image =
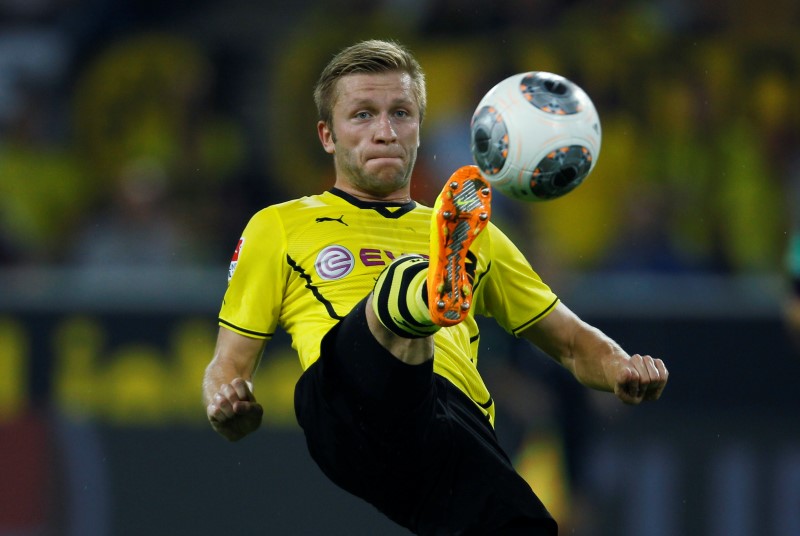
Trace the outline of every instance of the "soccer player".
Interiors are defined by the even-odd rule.
[[[373,504],[388,517],[418,534],[557,534],[557,525],[528,484],[517,474],[494,437],[494,402],[477,370],[478,329],[475,314],[491,316],[510,333],[530,340],[569,370],[584,386],[614,392],[625,404],[660,398],[669,374],[660,358],[628,354],[604,334],[583,322],[554,295],[508,238],[490,220],[492,191],[473,165],[458,169],[446,183],[432,210],[410,199],[410,179],[415,162],[426,105],[425,78],[419,64],[406,48],[394,42],[371,40],[350,46],[334,56],[321,74],[313,95],[319,112],[318,133],[324,150],[332,156],[336,177],[332,190],[268,207],[253,215],[236,248],[219,317],[220,328],[215,354],[206,371],[203,388],[210,426],[229,440],[236,441],[257,429],[264,414],[250,383],[266,343],[280,324],[290,335],[304,370],[295,389],[295,409],[312,457],[333,483]]]

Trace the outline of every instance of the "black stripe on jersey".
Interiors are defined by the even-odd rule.
[[[396,219],[410,212],[416,208],[416,202],[412,201],[404,203],[391,202],[365,201],[357,198],[337,188],[332,188],[328,192],[343,199],[349,203],[361,209],[373,209],[382,216],[388,219]]]
[[[486,410],[487,410],[494,404],[493,400],[490,395],[490,397],[487,402],[483,403],[476,402],[479,406]]]
[[[559,298],[556,298],[550,305],[541,312],[529,320],[524,323],[520,326],[512,330],[512,332],[515,336],[545,315],[553,309],[559,301]]]
[[[337,314],[329,301],[323,297],[318,288],[312,284],[311,276],[288,255],[286,257],[288,263],[292,270],[298,273],[300,277],[306,281],[305,287],[309,289],[317,300],[324,305],[330,317],[336,320],[342,320],[344,317]]]
[[[218,318],[219,323],[228,326],[233,329],[237,331],[259,337],[270,338],[274,336],[274,333],[267,333],[250,330],[242,328],[221,318]]]
[[[480,332],[475,335],[470,337],[469,341],[471,345],[477,343],[480,339]],[[471,362],[475,363],[476,358],[472,354],[469,358]]]
[[[491,261],[488,263],[485,271],[477,276],[475,274],[475,270],[477,266],[477,259],[474,254],[470,251],[467,252],[467,258],[472,257],[472,261],[471,265],[473,274],[469,274],[469,269],[467,274],[470,275],[474,278],[473,289],[472,293],[474,295],[478,287],[482,281],[484,276],[489,272],[492,266]]]

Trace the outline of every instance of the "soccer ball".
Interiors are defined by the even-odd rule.
[[[595,166],[601,147],[601,127],[597,112],[590,98],[578,85],[559,75],[539,71],[516,74],[498,83],[482,98],[471,120],[471,151],[476,164],[493,187],[512,198],[527,201],[540,201],[558,198],[573,190],[583,182]]]

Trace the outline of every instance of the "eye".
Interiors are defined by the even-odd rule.
[[[371,116],[370,112],[364,111],[359,111],[361,112],[357,112],[354,116],[355,118],[364,120],[365,119],[369,119]]]
[[[395,112],[395,116],[401,118],[406,118],[410,116],[409,112],[405,110],[398,110]]]

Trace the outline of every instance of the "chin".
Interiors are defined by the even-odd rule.
[[[364,177],[364,186],[372,190],[376,193],[387,195],[398,191],[408,187],[410,179],[410,174],[402,173],[396,170],[385,170],[373,175],[368,175]]]

